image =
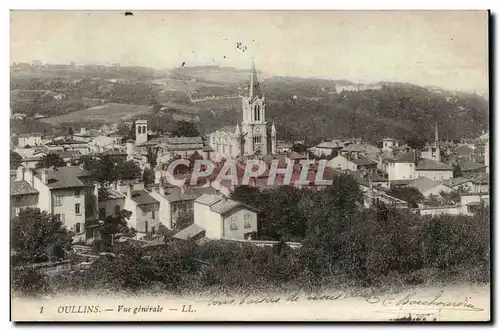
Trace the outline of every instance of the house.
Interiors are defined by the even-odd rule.
[[[338,155],[332,159],[327,163],[330,168],[340,170],[361,171],[373,174],[377,173],[377,162],[363,157],[357,157],[351,158],[350,156],[346,156]]]
[[[86,130],[88,129],[82,127],[80,130],[80,132],[72,134],[72,138],[77,141],[85,142],[89,142],[94,138],[99,136],[102,134],[97,130]]]
[[[69,162],[75,160],[77,160],[83,155],[79,152],[81,151],[75,150],[77,151],[55,151],[51,154],[55,154],[57,155],[65,162]]]
[[[205,230],[205,236],[209,239],[220,239],[224,238],[235,239],[250,239],[254,238],[257,232],[257,210],[251,207],[219,195],[211,194],[213,195],[205,194],[195,200],[194,205],[194,223]]]
[[[39,193],[39,200],[38,207],[57,217],[65,224],[67,228],[75,233],[75,240],[85,239],[85,224],[94,221],[96,217],[97,205],[97,200],[94,193],[94,187],[90,180],[90,173],[82,168],[75,166],[57,168],[41,169],[32,170],[28,168],[25,172],[25,179],[28,183],[32,182],[33,186]]]
[[[474,150],[473,148],[467,145],[463,145],[458,147],[454,150],[455,155],[456,153],[459,159],[465,159],[471,161],[473,156]]]
[[[318,156],[333,157],[337,156],[339,152],[342,148],[344,146],[340,146],[337,142],[329,141],[323,141],[323,142],[311,148],[310,150],[314,155]],[[279,151],[279,146],[278,149]]]
[[[22,209],[31,207],[34,208],[38,206],[39,193],[35,188],[34,190],[32,183],[28,183],[25,179],[25,169],[23,166],[19,166],[16,172],[15,178],[10,180],[10,219],[18,215],[20,210]],[[29,179],[31,182],[32,180],[30,177]]]
[[[125,203],[126,195],[110,187],[98,187],[98,218],[100,221],[104,221],[110,216],[114,216],[119,215],[121,210],[125,209]]]
[[[292,151],[293,145],[293,143],[288,142],[278,141],[277,144],[277,150],[278,154],[288,153]]]
[[[486,173],[486,169],[487,167],[486,165],[474,162],[465,162],[460,164],[459,164],[462,175],[467,177],[468,176],[476,174]]]
[[[417,157],[415,151],[401,154],[398,156],[387,160],[386,170],[388,175],[388,178],[390,182],[398,180],[412,180],[416,178],[415,169],[415,165]]]
[[[395,147],[398,147],[398,143],[395,139],[389,138],[385,138],[381,140],[382,144],[382,151],[387,152],[392,152]]]
[[[79,141],[65,137],[61,139],[55,139],[45,145],[51,151],[57,150],[72,151],[78,151],[82,154],[85,155],[89,153],[91,149],[88,144],[88,143],[83,141]]]
[[[485,173],[480,173],[482,174],[476,174],[472,175],[469,177],[472,181],[472,190],[469,192],[482,193],[489,192],[489,184],[490,186],[489,179],[489,174]]]
[[[26,168],[34,169],[36,166],[38,162],[42,160],[44,155],[39,155],[35,156],[27,157],[22,158],[21,163],[21,165],[25,167]]]
[[[133,227],[137,232],[138,237],[142,237],[148,233],[156,233],[159,227],[159,216],[160,202],[152,197],[145,189],[137,190],[133,190],[131,184],[128,184],[124,208],[132,213],[127,223],[129,227]]]
[[[445,179],[442,183],[454,190],[460,190],[464,192],[473,192],[474,190],[474,185],[472,179],[464,177],[457,177],[446,180]]]
[[[421,177],[412,181],[407,187],[412,187],[417,189],[426,198],[432,195],[440,195],[441,191],[447,193],[453,191],[450,187],[426,177]]]
[[[355,153],[360,156],[363,156],[369,159],[376,159],[379,154],[380,150],[379,148],[370,144],[366,143],[354,143],[348,145],[342,149],[340,153],[343,155],[347,153],[351,154]]]
[[[453,168],[447,165],[433,160],[427,159],[419,159],[415,167],[415,171],[416,177],[427,177],[436,181],[441,181],[453,178]]]
[[[389,183],[387,179],[375,173],[375,174],[358,171],[353,172],[351,171],[346,171],[346,173],[352,175],[359,184],[368,187],[371,185],[375,188],[382,188],[389,189]]]
[[[487,192],[485,193],[464,193],[461,195],[461,199],[462,213],[468,215],[472,216],[477,210],[483,206],[487,208],[490,204],[490,200],[489,193]]]
[[[191,224],[191,225],[173,235],[172,238],[182,240],[187,240],[191,239],[194,240],[198,240],[204,238],[205,238],[206,232],[203,228],[196,224]]]
[[[42,140],[43,134],[41,133],[33,133],[29,134],[20,134],[18,138],[18,146],[22,148],[38,146],[42,146]]]

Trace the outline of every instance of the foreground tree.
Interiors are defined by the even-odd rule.
[[[72,238],[72,233],[66,229],[63,223],[59,220],[45,212],[37,208],[27,208],[20,211],[19,215],[12,220],[11,237],[11,242],[12,248],[20,258],[21,261],[28,262],[43,262],[53,260],[62,259],[65,257],[66,251],[71,250]]]

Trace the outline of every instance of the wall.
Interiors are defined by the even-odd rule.
[[[84,233],[85,227],[85,196],[83,188],[80,188],[80,195],[76,197],[74,188],[69,188],[67,189],[63,189],[51,190],[52,198],[51,198],[53,206],[52,205],[53,215],[61,214],[61,219],[71,231],[75,231],[75,225],[80,222],[80,232],[76,233],[77,234]],[[56,195],[61,196],[61,206],[55,206],[55,199]],[[78,214],[75,213],[75,204],[80,203],[80,213]]]
[[[222,221],[220,215],[211,211],[209,206],[200,203],[194,202],[194,223],[205,229],[205,234],[206,238],[215,239],[220,239],[222,236]]]
[[[417,170],[415,173],[418,178],[421,177],[427,177],[433,180],[437,181],[441,181],[454,178],[453,177],[453,171],[446,171],[426,170]]]
[[[243,208],[239,209],[234,212],[223,217],[223,223],[224,229],[222,234],[224,238],[239,239],[246,239],[245,234],[252,232],[257,232],[257,214],[254,212]],[[245,228],[245,219],[247,218],[250,224],[250,228]],[[231,229],[232,220],[234,220],[235,226],[236,224],[236,229]]]
[[[158,219],[163,225],[169,229],[172,229],[171,214],[170,202],[168,201],[164,195],[158,192],[153,189],[150,193],[152,197],[160,202],[158,214]]]
[[[126,208],[124,208],[125,204],[125,198],[116,198],[118,199],[113,199],[101,201],[99,201],[99,209],[98,214],[99,220],[103,220],[109,216],[115,215],[115,206],[119,206],[121,211],[122,210]],[[105,218],[101,219],[100,215],[100,211],[103,207],[105,211]]]
[[[388,174],[388,178],[390,181],[397,180],[405,180],[414,179],[416,178],[415,173],[415,167],[414,163],[399,163],[389,162],[386,169]]]
[[[348,161],[345,157],[339,155],[334,158],[327,163],[329,167],[333,168],[334,169],[348,170],[355,171],[357,170],[357,165],[353,163]]]
[[[39,198],[38,207],[42,210],[47,211],[50,215],[52,212],[52,196],[49,187],[43,184],[40,179],[33,174],[33,186],[39,193]],[[27,178],[26,176],[25,174],[25,178]]]
[[[35,208],[38,204],[39,194],[24,194],[26,195],[11,196],[10,199],[10,219],[11,219],[16,216],[16,208],[21,209],[29,207]]]
[[[137,232],[142,233],[148,233],[152,232],[153,227],[156,233],[158,231],[159,223],[159,203],[154,203],[156,204],[152,204],[137,206],[136,211],[136,228]],[[154,220],[152,217],[154,211]],[[147,230],[146,227],[146,221],[147,223]]]
[[[462,206],[449,206],[445,207],[437,207],[425,209],[420,209],[420,214],[423,215],[429,215],[433,216],[445,214],[450,215],[459,215],[463,213],[463,209]]]
[[[137,230],[137,204],[132,200],[128,197],[125,198],[124,208],[132,213],[130,217],[127,221],[127,225],[130,229],[132,227]]]

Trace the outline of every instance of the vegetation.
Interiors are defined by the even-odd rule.
[[[425,197],[422,194],[418,189],[411,187],[401,187],[393,186],[387,193],[387,194],[407,202],[410,208],[418,208],[418,204],[424,201]]]
[[[48,153],[50,154],[45,155],[35,166],[35,168],[48,168],[53,167],[57,168],[66,166],[66,162],[60,157],[56,154]]]
[[[67,230],[62,222],[44,211],[41,211],[37,208],[27,208],[21,210],[17,216],[12,219],[11,236],[12,249],[16,252],[16,259],[17,263],[30,263],[43,262],[63,259],[66,255],[66,251],[71,250],[72,237],[72,233]]]
[[[119,180],[127,180],[136,179],[141,177],[141,170],[135,162],[131,161],[115,161],[111,155],[105,155],[99,158],[90,158],[86,156],[79,159],[84,163],[85,169],[91,172],[92,179],[102,184],[109,184]]]
[[[16,169],[21,165],[22,159],[21,155],[11,150],[10,153],[10,169]]]
[[[171,134],[178,137],[195,137],[200,135],[200,134],[197,129],[196,126],[193,122],[185,121],[178,121],[174,130]]]

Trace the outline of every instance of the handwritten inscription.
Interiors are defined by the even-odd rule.
[[[376,295],[354,290],[352,291],[344,291],[332,293],[303,294],[297,293],[289,294],[285,296],[257,296],[248,294],[240,298],[220,298],[214,297],[208,301],[208,306],[225,306],[271,304],[303,302],[317,302],[321,301],[326,302],[338,301],[358,298],[371,305],[379,307],[394,307],[399,310],[406,309],[430,309],[453,310],[478,311],[483,311],[484,309],[475,306],[471,301],[471,296],[465,296],[456,300],[446,300],[443,298],[444,294],[444,290],[440,290],[434,295],[423,297],[418,297],[417,292],[405,293],[396,293],[381,295]]]

